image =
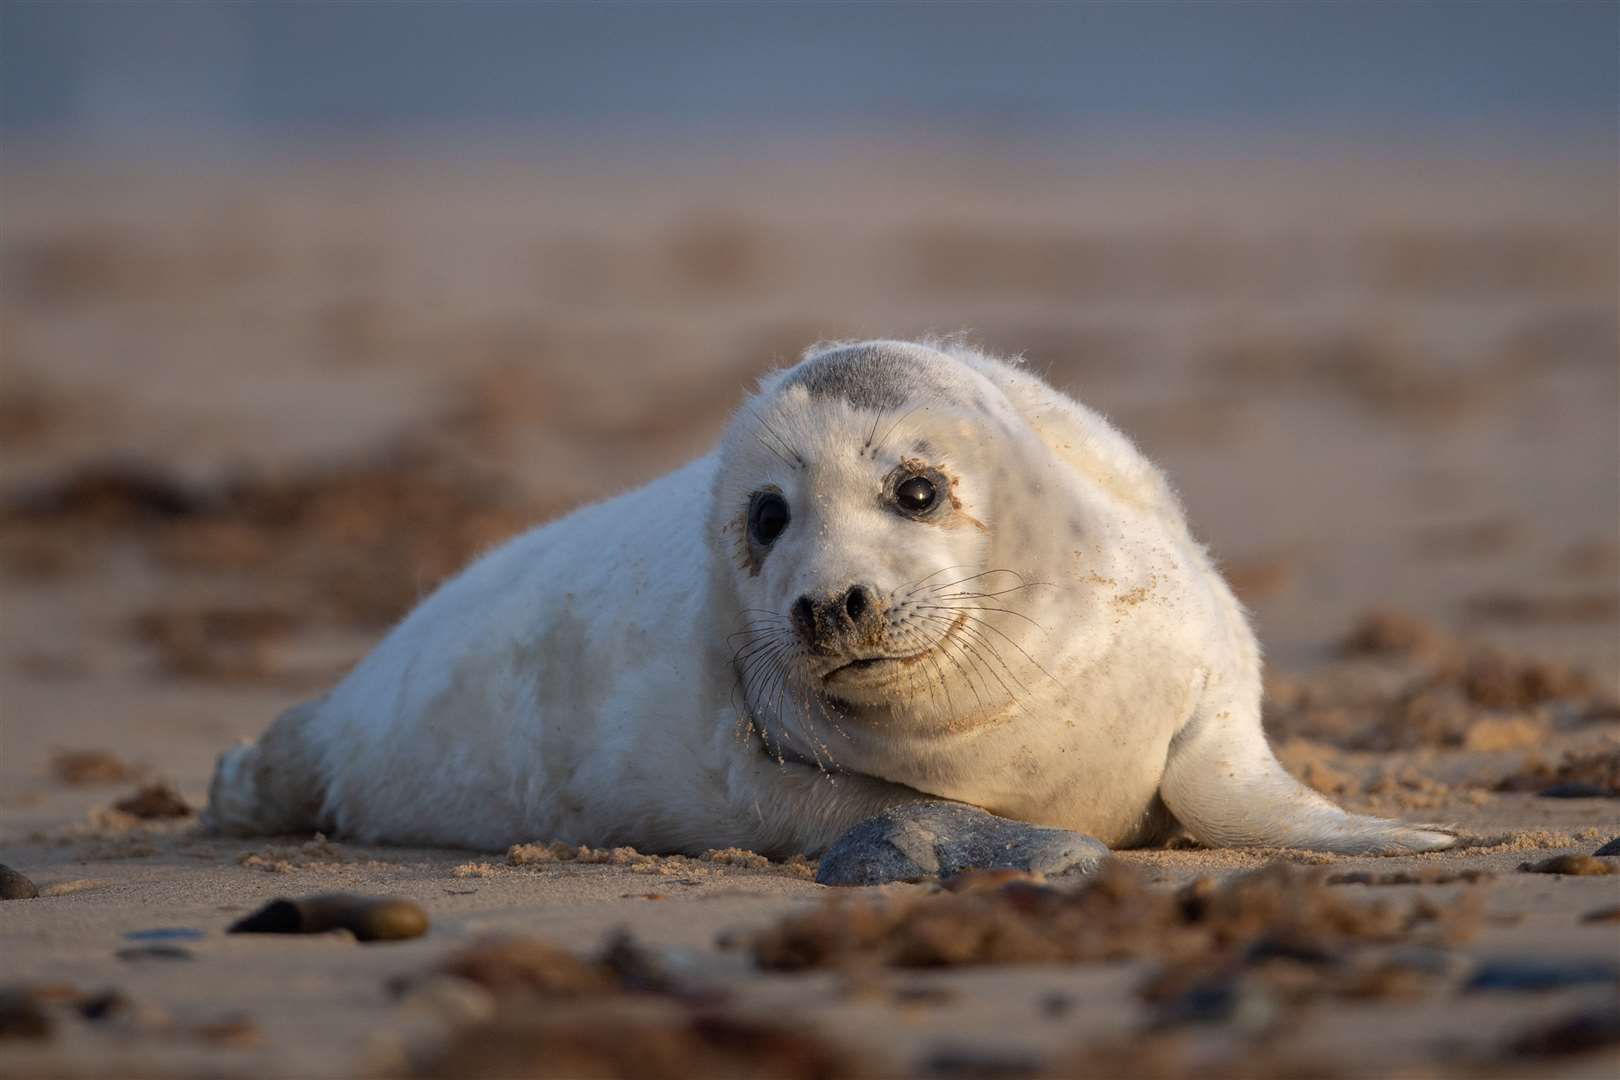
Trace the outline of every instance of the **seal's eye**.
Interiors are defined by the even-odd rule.
[[[907,512],[917,514],[925,513],[933,506],[937,496],[934,484],[924,476],[914,476],[899,485],[895,490],[895,498],[900,507]]]
[[[769,490],[754,493],[749,509],[748,524],[750,535],[756,543],[766,547],[780,536],[790,522],[790,513],[787,501],[779,494]]]

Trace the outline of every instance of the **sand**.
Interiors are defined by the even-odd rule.
[[[1613,1075],[1617,1050],[1526,1058],[1509,1046],[1538,1025],[1587,1010],[1620,1016],[1614,978],[1552,991],[1465,991],[1482,964],[1507,959],[1620,963],[1618,924],[1581,919],[1620,902],[1620,877],[1526,874],[1517,867],[1620,837],[1620,798],[1538,796],[1559,782],[1613,788],[1620,745],[1620,437],[1613,164],[1554,157],[1374,159],[1351,151],[1158,162],[889,153],[769,161],[722,180],[692,161],[654,177],[617,165],[407,157],[285,163],[257,171],[90,170],[7,162],[0,405],[0,859],[37,883],[40,898],[0,902],[0,985],[51,989],[49,1038],[0,1037],[0,1074],[22,1076],[346,1076],[475,1065],[469,1046],[504,1046],[488,999],[426,975],[486,933],[529,935],[590,958],[621,928],[698,997],[496,1004],[522,1018],[558,1013],[576,1034],[605,1018],[629,1045],[661,1033],[676,1064],[813,1074],[1200,1075]],[[509,861],[504,854],[356,847],[306,836],[231,842],[199,835],[192,817],[137,818],[112,806],[163,780],[195,808],[218,751],[330,682],[432,583],[499,536],[654,475],[712,440],[748,378],[820,337],[960,331],[1028,361],[1114,418],[1170,470],[1195,522],[1254,611],[1271,663],[1268,723],[1288,767],[1349,806],[1461,827],[1470,845],[1443,855],[1377,860],[1179,847],[1118,855],[1163,891],[1207,875],[1224,882],[1278,860],[1353,880],[1327,887],[1358,903],[1477,905],[1477,924],[1412,998],[1310,999],[1269,1027],[1246,1012],[1168,1025],[1141,992],[1162,960],[764,973],[741,945],[752,933],[828,900],[801,868],[729,860]],[[405,943],[224,933],[267,899],[334,891],[408,897],[428,912],[431,931]],[[683,1027],[696,1014],[812,1032],[830,1057],[725,1030],[724,1053]],[[74,1004],[111,988],[128,1006],[88,1020]],[[1370,646],[1362,614],[1396,612]],[[102,751],[111,758],[58,762],[61,751]],[[154,794],[130,806],[173,811]]]

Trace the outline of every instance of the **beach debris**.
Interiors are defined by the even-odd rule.
[[[1612,961],[1581,958],[1514,957],[1484,960],[1475,970],[1463,987],[1464,992],[1497,991],[1522,992],[1542,992],[1594,984],[1620,986],[1620,966]]]
[[[52,772],[60,782],[77,786],[122,783],[132,778],[137,770],[109,751],[90,749],[86,750],[59,750],[52,755],[51,764]]]
[[[43,1039],[50,1037],[54,1025],[40,994],[31,988],[23,987],[2,987],[0,991],[0,1040],[11,1039]]]
[[[13,494],[3,512],[7,519],[25,521],[73,521],[104,525],[130,525],[142,522],[171,520],[195,516],[205,509],[206,496],[187,488],[178,478],[154,466],[109,462],[82,465],[52,480]]]
[[[1599,857],[1615,857],[1620,856],[1620,837],[1617,837],[1605,843],[1592,854]]]
[[[0,900],[31,899],[39,896],[39,890],[28,877],[6,865],[0,863]]]
[[[1613,867],[1593,856],[1576,854],[1564,854],[1533,863],[1529,862],[1521,863],[1518,869],[1522,872],[1574,876],[1606,876],[1615,872]]]
[[[1620,905],[1595,909],[1582,915],[1580,922],[1585,923],[1620,923]]]
[[[514,996],[550,999],[567,999],[633,994],[676,996],[691,1000],[712,1000],[717,996],[686,986],[676,979],[659,956],[635,941],[627,932],[613,934],[595,958],[583,958],[538,938],[506,936],[486,937],[455,953],[425,974],[426,981],[448,976],[474,983],[500,999]],[[407,977],[392,985],[396,993],[408,990],[425,980]]]
[[[1557,767],[1535,758],[1528,760],[1521,769],[1498,783],[1497,789],[1505,791],[1535,791],[1547,797],[1620,797],[1620,746],[1610,749],[1566,753]]]
[[[422,908],[409,900],[391,897],[368,897],[350,894],[322,894],[298,899],[279,898],[231,925],[228,933],[319,934],[339,930],[349,931],[360,942],[403,940],[422,936],[430,926],[428,916]]]
[[[1477,922],[1476,905],[1459,900],[1442,910],[1420,899],[1408,906],[1352,901],[1345,891],[1327,887],[1320,872],[1278,862],[1223,884],[1201,878],[1175,893],[1150,888],[1138,870],[1107,863],[1095,878],[1069,890],[1015,877],[996,887],[869,898],[837,897],[806,913],[789,916],[752,938],[753,956],[762,969],[787,971],[842,966],[852,962],[897,967],[933,967],[954,965],[1072,963],[1152,956],[1200,959],[1238,955],[1249,949],[1313,949],[1334,951],[1359,942],[1399,942],[1421,927],[1449,940],[1471,935]]]
[[[249,681],[273,678],[284,672],[277,652],[299,627],[299,619],[291,610],[262,605],[152,608],[138,613],[129,623],[132,635],[153,650],[160,669],[170,675],[228,681]]]
[[[414,1062],[413,1074],[426,1077],[454,1076],[477,1080],[548,1080],[583,1076],[643,1080],[686,1080],[691,1077],[739,1080],[758,1077],[773,1080],[858,1080],[875,1075],[859,1058],[820,1039],[803,1024],[778,1024],[698,1012],[666,1016],[645,1016],[600,1010],[557,1015],[514,1005],[503,1010],[491,1021],[463,1026],[444,1045]]]
[[[115,803],[112,807],[118,811],[142,819],[171,819],[191,816],[195,811],[185,799],[167,781],[159,781],[143,787],[133,794]]]
[[[581,958],[537,938],[523,937],[498,937],[479,941],[453,954],[433,970],[435,974],[454,976],[479,985],[499,997],[515,994],[530,994],[544,998],[571,998],[607,995],[622,992],[624,988],[616,973],[601,963]]]
[[[1339,659],[1305,676],[1267,675],[1265,725],[1276,737],[1312,740],[1348,750],[1387,752],[1428,746],[1488,750],[1534,746],[1556,727],[1614,715],[1620,706],[1599,680],[1572,666],[1518,654],[1456,637],[1427,621],[1400,611],[1369,612],[1345,635]],[[1576,772],[1559,776],[1551,768],[1515,780],[1506,790],[1538,790],[1563,782],[1585,782],[1604,787],[1604,778]]]
[[[1438,867],[1421,867],[1416,869],[1378,873],[1366,871],[1354,871],[1329,875],[1323,880],[1329,885],[1357,884],[1373,886],[1406,885],[1437,885],[1458,883],[1477,884],[1493,880],[1496,876],[1493,872],[1477,868],[1449,869]]]

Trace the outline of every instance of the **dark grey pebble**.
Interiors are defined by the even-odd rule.
[[[1538,792],[1539,797],[1564,799],[1587,798],[1613,798],[1615,793],[1607,789],[1588,783],[1568,782],[1555,785]]]
[[[148,942],[200,940],[206,937],[205,931],[191,928],[174,928],[170,927],[127,932],[124,936],[128,940]]]
[[[0,1040],[11,1039],[43,1039],[50,1036],[53,1025],[52,1020],[38,994],[26,988],[0,988]]]
[[[316,934],[345,929],[361,942],[399,940],[421,936],[429,927],[428,915],[417,905],[401,898],[367,897],[349,894],[327,894],[297,899],[280,898],[231,925],[229,933]]]
[[[38,889],[30,879],[6,865],[0,863],[0,900],[29,899],[39,897]]]
[[[1484,961],[1474,972],[1462,989],[1468,992],[1491,991],[1524,992],[1543,992],[1590,984],[1620,984],[1620,966],[1608,960],[1571,959],[1511,958]]]
[[[1032,825],[996,816],[978,808],[956,803],[936,801],[902,805],[860,822],[836,840],[821,858],[816,880],[823,885],[860,886],[948,877],[970,870],[1011,869],[1048,874],[1095,871],[1109,856],[1108,848],[1093,838],[1067,830]]]
[[[1595,851],[1594,855],[1602,857],[1620,856],[1620,837],[1615,837]]]

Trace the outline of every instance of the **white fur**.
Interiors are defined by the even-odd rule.
[[[676,853],[736,845],[775,855],[818,851],[863,817],[926,796],[960,800],[1008,817],[1085,832],[1115,846],[1155,840],[1177,819],[1207,844],[1296,846],[1350,852],[1430,850],[1453,842],[1444,832],[1346,814],[1285,774],[1260,730],[1260,657],[1244,613],[1189,531],[1164,477],[1103,419],[1020,368],[951,343],[822,346],[794,368],[772,374],[737,414],[716,451],[649,485],[528,532],[485,556],[431,595],[326,697],[285,714],[258,744],[227,752],[215,777],[208,815],[216,829],[245,832],[323,827],[357,840],[493,848],[539,838]],[[862,656],[926,655],[828,675],[853,656],[814,656],[792,632],[791,611],[799,595],[834,596],[862,583],[881,605],[882,631]],[[873,358],[877,391],[898,372],[911,383],[903,406],[868,408],[805,387],[806,367],[856,352]],[[883,501],[884,479],[905,460],[921,460],[954,478],[955,507],[927,522],[910,519]],[[750,496],[770,485],[787,498],[793,517],[779,540],[752,556],[745,525]]]

